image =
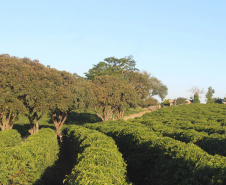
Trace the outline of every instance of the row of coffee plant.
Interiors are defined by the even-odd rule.
[[[38,180],[39,180],[47,168],[53,165],[58,158],[59,148],[57,138],[55,133],[52,129],[46,128],[42,128],[39,132],[31,136],[24,142],[18,143],[19,140],[17,132],[12,130],[8,131],[0,131],[1,135],[4,134],[9,139],[11,133],[12,138],[16,138],[14,144],[6,142],[8,146],[12,147],[5,147],[4,150],[0,150],[0,180],[0,184],[4,185],[13,184],[34,184]],[[11,146],[16,145],[17,146]]]
[[[86,124],[83,126],[93,129],[99,130],[108,135],[113,137],[128,163],[127,171],[130,179],[136,184],[179,184],[191,184],[195,185],[202,184],[226,184],[226,178],[225,172],[226,166],[226,158],[218,155],[210,155],[195,144],[182,142],[168,137],[164,137],[159,133],[154,132],[154,131],[146,126],[139,123],[135,123],[118,120],[114,122],[99,123],[93,124]]]
[[[226,135],[223,135],[216,133],[209,135],[205,132],[199,132],[193,129],[186,129],[188,130],[178,128],[172,125],[164,125],[161,123],[153,123],[149,121],[151,120],[142,121],[143,125],[144,124],[153,130],[153,131],[161,133],[163,136],[167,136],[177,140],[183,141],[183,142],[187,143],[191,142],[197,145],[207,152],[212,155],[216,154],[226,156]],[[135,120],[136,123],[139,120]]]
[[[222,104],[215,104],[211,105],[207,104],[206,105],[200,104],[191,104],[193,105],[175,106],[174,106],[162,109],[151,113],[147,113],[147,114],[140,118],[135,118],[140,122],[144,122],[142,121],[148,122],[153,124],[155,123],[159,123],[170,126],[183,129],[193,129],[197,131],[202,132],[203,131],[208,133],[209,134],[217,133],[221,134],[225,134],[226,132],[226,126],[225,128],[226,120],[226,105]]]
[[[0,150],[2,150],[7,147],[15,146],[21,143],[22,141],[21,136],[17,130],[13,129],[12,130],[8,130],[2,131],[0,133]]]
[[[72,161],[74,161],[74,167],[70,175],[67,175],[65,181],[64,179],[64,184],[68,184],[72,185],[79,184],[119,184],[117,185],[127,184],[126,171],[126,165],[122,157],[122,155],[118,150],[117,146],[112,138],[105,135],[99,132],[82,127],[80,126],[74,125],[66,127],[63,131],[63,147],[70,152],[70,156],[72,156]]]

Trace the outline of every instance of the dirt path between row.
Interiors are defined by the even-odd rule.
[[[125,120],[132,119],[136,117],[140,117],[146,113],[151,112],[153,111],[149,109],[146,109],[146,110],[138,113],[132,114],[128,116],[124,116],[123,119]]]

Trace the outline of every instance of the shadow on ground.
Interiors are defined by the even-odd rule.
[[[60,143],[59,142],[60,148],[59,159],[56,161],[54,165],[46,169],[43,175],[42,176],[34,185],[63,185],[63,180],[64,180],[66,175],[71,173],[72,169],[74,166],[72,157],[69,153],[68,149],[67,149]]]
[[[102,121],[96,114],[88,113],[83,112],[85,113],[70,112],[69,116],[65,123],[67,125],[76,125],[74,124],[78,125],[82,125],[86,123],[93,123],[100,122]]]

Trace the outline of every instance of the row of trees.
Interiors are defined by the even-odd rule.
[[[9,55],[0,55],[0,63],[1,67],[0,72],[0,124],[1,130],[11,129],[19,113],[25,115],[29,120],[31,127],[29,131],[32,134],[38,132],[39,128],[38,122],[44,113],[49,112],[56,127],[56,131],[58,134],[62,125],[66,119],[70,111],[78,107],[81,100],[78,96],[78,87],[79,81],[77,76],[64,71],[59,71],[43,65],[36,60],[32,60],[25,58],[10,57]]]
[[[208,104],[217,103],[222,103],[225,101],[225,97],[224,99],[217,98],[214,98],[213,96],[215,92],[215,90],[210,86],[209,86],[207,91],[205,95],[206,99],[206,103]],[[204,90],[202,88],[202,90],[195,86],[190,90],[194,95],[194,99],[193,97],[191,97],[191,101],[194,103],[200,103],[200,95],[203,94],[204,94]]]
[[[174,101],[173,104],[176,105],[182,105],[190,102],[191,103],[200,103],[200,95],[205,93],[204,92],[203,88],[202,90],[195,86],[188,91],[192,92],[193,96],[189,98],[191,99],[189,100],[186,99],[188,98],[178,97],[179,98],[172,100]],[[206,99],[206,103],[208,104],[217,103],[224,103],[226,100],[226,98],[223,99],[219,98],[214,98],[213,96],[215,92],[215,91],[211,86],[207,88],[209,89],[208,90],[205,95]],[[165,101],[161,104],[164,105],[170,105],[170,99],[165,99]]]
[[[135,68],[135,62],[131,56],[119,59],[113,57],[107,58],[102,62],[100,62],[87,72],[85,79],[79,76],[65,71],[60,71],[41,64],[36,60],[32,60],[28,58],[19,58],[6,55],[0,55],[0,126],[1,130],[11,129],[15,121],[19,114],[25,115],[29,120],[31,127],[28,131],[32,134],[38,132],[39,128],[38,122],[44,113],[49,113],[56,128],[56,133],[60,136],[60,130],[67,118],[70,111],[78,109],[93,109],[100,118],[104,121],[115,118],[121,118],[127,108],[156,102],[153,96],[158,94],[160,98],[164,99],[167,94],[167,87],[161,83],[158,79],[145,72],[141,72]]]

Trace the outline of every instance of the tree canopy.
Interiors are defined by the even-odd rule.
[[[21,69],[18,63],[18,59],[15,57],[11,57],[8,55],[0,55],[0,85],[0,126],[1,130],[7,130],[12,129],[14,122],[17,117],[19,113],[19,112],[24,110],[24,107],[22,103],[17,97],[17,89],[19,89],[21,84],[19,82],[22,77],[18,72],[22,70]]]
[[[82,92],[79,87],[81,83],[78,75],[63,71],[59,71],[43,65],[37,60],[32,60],[28,58],[23,58],[11,57],[8,55],[0,55],[0,66],[1,64],[0,73],[0,126],[1,130],[12,129],[15,118],[20,113],[28,117],[31,127],[28,131],[32,134],[38,132],[39,128],[38,122],[44,113],[49,112],[56,127],[56,132],[59,136],[59,131],[66,119],[70,111],[77,108],[83,104]]]
[[[146,72],[141,72],[135,67],[136,63],[131,56],[120,58],[110,57],[101,62],[96,65],[86,73],[86,78],[82,78],[75,74],[64,71],[60,71],[49,66],[45,66],[37,60],[32,60],[28,58],[18,58],[5,54],[0,56],[0,119],[0,126],[1,130],[12,129],[15,120],[19,114],[23,114],[28,118],[31,128],[29,129],[30,135],[39,131],[39,126],[38,122],[43,114],[49,113],[56,128],[56,133],[60,136],[60,131],[68,116],[71,111],[77,109],[92,108],[100,118],[104,121],[111,119],[119,119],[123,117],[125,110],[138,105],[148,106],[158,102],[152,97],[157,95],[163,100],[167,94],[167,87],[159,80]]]
[[[186,103],[187,101],[187,99],[182,97],[178,97],[176,100],[176,104],[178,105],[182,105]]]
[[[68,116],[71,111],[78,108],[80,103],[80,107],[81,109],[81,105],[82,99],[80,95],[79,81],[80,81],[79,77],[75,74],[72,74],[68,72],[64,71],[59,71],[55,69],[48,69],[49,75],[48,74],[49,88],[49,94],[47,100],[49,113],[54,124],[56,128],[56,132],[60,137],[60,130],[62,127]]]
[[[104,121],[106,121],[113,118],[113,117],[117,118],[121,118],[123,115],[125,110],[129,107],[135,106],[137,102],[138,98],[137,94],[133,87],[128,83],[120,78],[116,76],[104,75],[100,76],[98,76],[94,77],[93,81],[89,83],[90,87],[90,93],[93,101],[92,104],[93,109],[96,113],[98,117],[99,117]]]
[[[209,104],[210,103],[214,103],[213,95],[215,92],[215,91],[211,86],[207,88],[209,89],[208,90],[206,94],[207,103]]]
[[[129,57],[126,57],[118,59],[114,57],[105,58],[104,61],[97,63],[99,64],[94,65],[94,67],[87,72],[89,73],[85,73],[85,77],[86,76],[88,80],[93,80],[95,76],[105,75],[109,75],[124,76],[124,75],[126,72],[139,71],[135,67],[136,62],[134,61],[132,56],[127,56]]]
[[[159,80],[157,78],[146,72],[141,72],[135,67],[136,63],[133,59],[133,57],[131,56],[130,56],[118,59],[114,57],[111,57],[104,59],[104,62],[100,62],[91,69],[90,69],[88,73],[85,73],[86,76],[88,80],[93,80],[95,76],[109,75],[113,76],[117,76],[125,80],[132,85],[137,92],[140,97],[140,99],[144,99],[158,95],[156,96],[158,96],[163,100],[166,96],[168,92],[168,88]]]

